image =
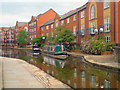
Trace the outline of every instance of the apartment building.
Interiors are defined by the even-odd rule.
[[[30,40],[34,40],[33,39],[40,36],[40,31],[41,33],[40,29],[41,28],[39,27],[47,21],[51,19],[55,18],[56,14],[56,12],[52,9],[51,9],[46,12],[42,14],[40,14],[37,16],[32,16],[31,19],[28,24],[29,28],[29,29]]]
[[[23,30],[27,32],[28,32],[28,22],[18,22],[17,20],[14,30],[14,46],[17,46],[17,42],[16,38],[17,40],[17,36],[19,33],[19,31]]]
[[[76,37],[74,41],[76,43],[80,43],[86,41],[88,37],[92,36],[100,37],[98,36],[104,35],[106,39],[106,42],[117,42],[115,43],[120,44],[120,21],[119,23],[120,17],[120,12],[119,14],[120,6],[120,2],[95,2],[89,1],[89,2],[79,8],[78,8],[67,13],[61,16],[57,15],[54,19],[51,19],[46,22],[42,25],[40,26],[41,36],[45,35],[47,36],[51,35],[48,33],[50,32],[53,37],[54,35],[55,27],[57,27],[61,25],[66,25],[66,27],[69,27],[72,32],[73,30],[73,33]]]

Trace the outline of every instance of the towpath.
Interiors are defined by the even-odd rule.
[[[0,57],[0,90],[3,88],[71,88],[69,87],[65,84],[64,84],[51,76],[46,73],[38,68],[22,60],[18,59],[8,58],[4,57]]]

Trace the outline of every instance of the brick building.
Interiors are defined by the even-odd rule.
[[[30,21],[29,22],[28,27],[29,25],[29,29],[30,39],[33,40],[33,38],[39,37],[40,35],[40,26],[46,22],[47,21],[51,19],[55,18],[56,14],[57,13],[53,10],[51,9],[49,10],[43,14],[39,14],[38,16],[32,16]]]
[[[120,6],[120,2],[94,2],[90,1],[81,7],[71,11],[61,16],[57,15],[56,16],[54,19],[51,19],[46,22],[42,25],[40,26],[41,36],[46,35],[46,36],[50,36],[49,32],[50,33],[52,33],[51,36],[56,36],[54,35],[55,27],[58,27],[60,25],[65,25],[71,29],[69,30],[72,30],[76,37],[74,41],[75,43],[79,43],[84,42],[87,38],[91,36],[95,36],[97,37],[101,35],[104,35],[106,39],[106,42],[117,42],[115,43],[120,44],[120,25],[119,21],[120,19],[120,12],[119,14]]]
[[[28,23],[26,22],[18,22],[17,20],[14,30],[14,46],[17,46],[17,40],[16,42],[17,36],[19,33],[19,31],[23,30],[27,32],[28,32]]]

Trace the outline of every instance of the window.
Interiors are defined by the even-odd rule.
[[[104,19],[104,32],[110,32],[110,18],[108,17]]]
[[[90,30],[91,33],[89,34],[95,34],[94,30],[95,28],[95,22],[92,22],[91,25],[91,32]]]
[[[91,19],[94,19],[95,17],[95,6],[92,6],[91,9],[91,13],[90,16],[91,14]]]
[[[76,26],[74,26],[73,29],[73,33],[76,37]]]
[[[58,27],[58,22],[56,22],[56,27]]]
[[[81,18],[84,18],[84,11],[82,11],[81,14]]]
[[[110,36],[106,36],[106,42],[110,42]]]
[[[81,34],[84,35],[84,33],[85,25],[81,25]]]
[[[51,28],[53,28],[53,24],[51,24]]]
[[[44,30],[42,26],[42,32]]]
[[[64,23],[63,19],[61,22],[61,25],[65,24]]]
[[[67,23],[69,23],[69,18],[67,18]]]
[[[47,34],[47,38],[49,36],[48,32]]]
[[[42,35],[43,37],[43,34]]]
[[[110,2],[109,1],[105,1],[104,4],[104,9],[111,7],[110,6]]]
[[[53,36],[53,31],[52,33],[52,38]]]
[[[76,15],[73,16],[73,21],[76,21]]]
[[[49,26],[46,26],[47,31],[49,28]]]

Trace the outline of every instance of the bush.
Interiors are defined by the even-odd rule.
[[[117,43],[108,43],[105,41],[105,37],[103,36],[102,36],[98,38],[92,37],[91,39],[91,37],[84,42],[82,42],[80,48],[81,48],[81,52],[82,51],[89,54],[97,54],[97,55],[102,53],[103,52],[107,50],[108,51],[113,51],[114,47],[116,44]]]

